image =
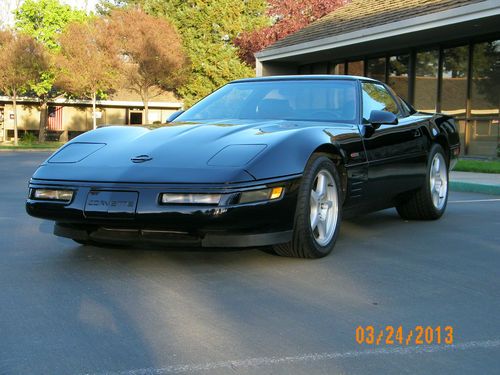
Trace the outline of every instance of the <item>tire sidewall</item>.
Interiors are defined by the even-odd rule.
[[[298,198],[300,200],[305,200],[305,204],[301,206],[304,212],[297,212],[296,217],[295,230],[298,230],[300,235],[312,254],[316,257],[321,257],[329,254],[332,250],[337,239],[342,217],[342,204],[343,200],[339,174],[333,161],[323,154],[317,154],[312,157],[306,166]],[[313,184],[318,172],[323,169],[331,173],[336,185],[338,201],[338,213],[335,230],[330,241],[326,246],[319,245],[316,241],[310,223],[310,195]]]

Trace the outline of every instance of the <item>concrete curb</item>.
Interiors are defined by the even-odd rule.
[[[500,195],[500,185],[490,185],[474,183],[459,181],[450,181],[450,190],[460,192],[470,192],[487,194],[496,195]]]

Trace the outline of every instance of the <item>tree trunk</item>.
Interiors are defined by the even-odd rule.
[[[144,106],[144,124],[149,124],[149,94],[147,90],[146,89],[143,93],[142,97]]]
[[[13,101],[14,121],[14,145],[17,146],[18,146],[18,132],[17,113],[17,92],[15,89],[13,92]]]
[[[46,98],[42,98],[42,100],[40,106],[40,116],[39,131],[39,135],[38,139],[40,143],[45,142],[45,137],[48,119],[48,102]]]
[[[93,93],[92,98],[93,116],[93,129],[95,130],[97,128],[96,119],[96,97],[97,97],[96,93]]]

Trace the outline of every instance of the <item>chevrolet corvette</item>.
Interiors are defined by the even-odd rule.
[[[459,136],[453,119],[447,115],[418,112],[384,83],[364,77],[315,75],[253,78],[234,81],[215,91],[187,110],[174,113],[165,124],[150,126],[104,126],[74,138],[42,163],[30,179],[26,210],[32,216],[55,221],[54,234],[72,239],[82,245],[128,244],[145,241],[171,246],[187,245],[207,247],[271,247],[278,255],[306,258],[320,258],[332,252],[343,217],[394,207],[403,219],[434,220],[442,216],[446,208],[448,195],[448,172],[455,162],[460,150]]]

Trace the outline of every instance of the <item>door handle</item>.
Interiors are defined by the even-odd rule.
[[[413,133],[412,131],[414,137],[416,138],[421,136],[421,132],[420,129],[415,129],[414,131],[413,129]]]

